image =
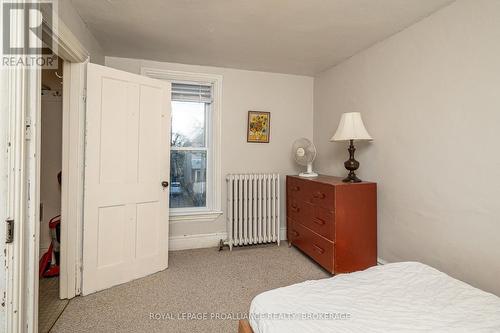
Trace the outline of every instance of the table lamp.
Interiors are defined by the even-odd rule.
[[[330,140],[335,142],[344,141],[349,141],[350,143],[348,150],[349,152],[349,159],[344,164],[345,167],[349,172],[348,176],[342,181],[344,182],[357,183],[362,181],[356,176],[355,172],[359,167],[360,163],[354,158],[355,147],[354,146],[354,141],[373,140],[367,131],[363,123],[360,112],[351,112],[349,113],[343,113],[340,120],[337,130]]]

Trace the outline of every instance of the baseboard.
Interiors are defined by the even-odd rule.
[[[221,239],[226,241],[227,237],[227,232],[221,232],[219,233],[201,234],[191,235],[173,236],[169,237],[169,251],[174,251],[192,249],[207,248],[214,247],[218,247]],[[280,230],[280,240],[286,240],[286,227],[282,227]]]
[[[219,246],[220,239],[226,240],[227,236],[227,232],[222,232],[220,233],[201,234],[191,235],[173,236],[169,237],[169,250],[172,251],[191,249],[206,248],[215,247]]]
[[[381,258],[377,258],[377,264],[380,265],[384,265],[389,263],[385,260]]]
[[[286,227],[281,227],[280,232],[280,240],[285,241],[283,240],[287,240],[287,231]]]

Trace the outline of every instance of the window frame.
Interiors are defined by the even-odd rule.
[[[212,85],[212,102],[209,109],[206,113],[207,121],[206,136],[207,144],[205,149],[197,149],[189,148],[189,150],[207,150],[207,178],[206,207],[170,208],[169,216],[172,223],[191,221],[200,222],[214,221],[222,214],[221,205],[221,132],[222,76],[216,74],[198,73],[143,67],[141,69],[141,75],[176,83]],[[170,139],[168,143],[170,148]]]

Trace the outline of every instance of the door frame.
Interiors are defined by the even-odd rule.
[[[86,63],[65,62],[63,66],[63,108],[62,159],[61,216],[60,273],[59,287],[61,299],[66,298],[70,299],[80,294],[81,285],[82,242],[83,220],[84,161],[85,137],[85,105]]]
[[[41,69],[35,68],[28,70],[18,67],[12,67],[7,70],[6,90],[8,113],[7,136],[8,148],[4,158],[6,167],[7,189],[6,216],[16,222],[13,242],[5,245],[5,322],[5,329],[9,332],[38,332],[38,276],[40,231],[39,226],[40,159]],[[66,62],[64,66],[64,76],[68,73],[69,79],[64,78],[64,84],[63,109],[63,169],[62,194],[61,210],[71,224],[61,224],[61,253],[60,296],[69,299],[79,293],[79,252],[81,257],[81,244],[77,244],[82,227],[81,213],[77,210],[82,207],[83,182],[79,181],[79,172],[83,170],[83,151],[79,148],[84,146],[84,121],[85,109],[83,91],[85,85],[84,64],[89,58],[88,52],[55,12],[52,19],[58,26],[54,30],[50,23],[42,18],[42,29],[45,37],[54,42],[56,53]],[[23,38],[23,19],[13,19],[11,23],[11,36],[19,40]],[[72,146],[78,143],[77,155],[70,151],[68,143]]]

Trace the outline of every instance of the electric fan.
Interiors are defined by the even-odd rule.
[[[300,177],[317,177],[318,175],[317,173],[313,172],[312,167],[312,163],[316,156],[316,149],[313,143],[309,140],[305,138],[300,138],[293,143],[292,150],[294,157],[295,161],[299,164],[307,167],[307,171],[299,174]]]

